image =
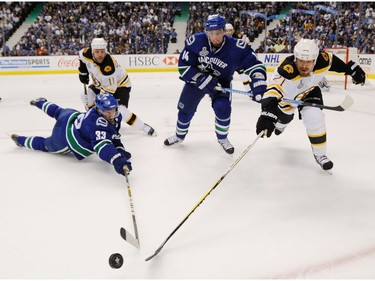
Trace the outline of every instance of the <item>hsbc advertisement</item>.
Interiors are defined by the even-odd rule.
[[[36,56],[32,57],[0,57],[0,75],[29,74],[49,74],[78,73],[79,61],[78,56]],[[178,70],[178,62],[179,54],[151,55],[144,54],[140,55],[113,55],[119,64],[129,72],[153,72],[176,71]],[[259,60],[261,60],[265,65],[268,72],[272,72],[283,59],[290,54],[257,54]],[[359,54],[359,63],[364,70],[368,74],[368,78],[375,78],[375,54]]]
[[[25,74],[48,74],[71,73],[78,73],[79,61],[78,56],[37,56],[35,57],[0,57],[0,75]],[[146,71],[150,72],[169,71],[177,71],[179,54],[171,54],[169,55],[113,55],[120,65],[130,72],[137,72]]]
[[[179,54],[163,55],[148,55],[114,55],[119,64],[125,67],[129,71],[177,71]]]

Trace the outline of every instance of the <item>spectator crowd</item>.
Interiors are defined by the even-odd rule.
[[[12,56],[53,55],[76,55],[80,49],[86,47],[91,40],[98,35],[102,35],[108,42],[108,51],[115,54],[165,53],[167,49],[172,30],[177,3],[167,2],[49,2],[44,4],[43,9],[26,33],[10,52]]]
[[[87,46],[95,36],[102,35],[108,42],[108,51],[113,54],[162,54],[167,52],[168,44],[177,40],[177,34],[174,27],[175,15],[181,15],[180,2],[46,2],[33,24],[11,50],[4,44],[36,5],[36,2],[1,2],[0,7],[0,46],[5,56],[61,55],[77,55],[79,50]],[[227,22],[234,26],[234,38],[248,38],[251,43],[260,36],[271,20],[265,21],[264,15],[277,21],[276,27],[269,31],[255,52],[280,53],[289,53],[301,38],[315,39],[321,48],[330,47],[357,47],[360,53],[374,53],[375,39],[375,2],[210,2],[190,2],[185,36],[204,31],[204,23],[208,15],[217,13],[225,17]],[[337,11],[338,16],[326,10]],[[328,9],[316,8],[320,5]]]
[[[249,38],[251,42],[257,37],[259,36],[265,27],[265,22],[264,18],[257,16],[251,16],[243,13],[241,14],[242,11],[247,11],[255,13],[261,13],[271,15],[276,15],[288,4],[285,2],[191,2],[189,9],[189,20],[187,26],[186,37],[194,33],[204,31],[204,23],[209,14],[219,14],[225,17],[227,23],[231,23],[234,28],[234,32],[233,37],[241,39],[245,34]]]
[[[293,4],[292,9],[297,11],[291,14],[291,19],[287,18],[280,20],[276,27],[268,32],[266,39],[266,48],[263,40],[260,46],[255,52],[278,53],[276,52],[290,53],[296,43],[302,38],[312,39],[316,40],[321,49],[328,47],[356,47],[359,53],[363,53],[374,54],[375,38],[375,14],[374,10],[375,6],[375,2],[297,2]],[[319,5],[326,7],[326,9],[315,9]],[[336,11],[338,16],[327,10]],[[310,14],[306,12],[314,12],[314,14]]]
[[[10,51],[8,47],[4,44],[13,34],[22,23],[35,6],[35,3],[25,2],[0,2],[0,47],[3,51],[4,55],[9,55]]]

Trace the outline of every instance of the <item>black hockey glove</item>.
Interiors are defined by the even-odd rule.
[[[79,73],[79,79],[81,82],[81,83],[85,84],[89,84],[89,77],[88,73]]]
[[[211,75],[203,74],[199,74],[201,75],[197,77],[196,82],[196,86],[201,90],[208,94],[212,94],[216,93],[215,87],[218,86],[218,79],[215,77]]]
[[[113,162],[114,167],[117,173],[118,173],[125,176],[125,174],[124,170],[126,169],[128,172],[128,173],[132,170],[132,166],[130,161],[125,157],[121,157],[123,156],[116,158]]]
[[[79,79],[81,82],[81,83],[85,84],[89,84],[89,76],[87,68],[85,64],[80,60],[80,65],[78,69],[79,73]]]
[[[358,64],[352,61],[349,61],[347,65],[348,69],[346,73],[344,74],[349,75],[352,77],[352,82],[355,84],[359,84],[364,85],[366,78],[365,72],[362,69]]]
[[[274,98],[268,98],[265,106],[262,106],[262,111],[260,116],[258,119],[256,126],[256,133],[258,134],[263,131],[265,131],[265,133],[262,137],[267,136],[265,137],[270,137],[275,128],[275,125],[278,119],[278,115],[277,114],[278,110],[277,105],[278,107],[278,101]]]

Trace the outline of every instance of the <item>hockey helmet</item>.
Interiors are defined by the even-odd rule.
[[[105,49],[106,51],[107,46],[107,42],[102,38],[94,38],[91,43],[91,48],[92,50],[99,49]]]
[[[208,16],[205,26],[206,31],[222,29],[225,29],[226,21],[225,23],[225,18],[223,17],[218,14],[216,14]]]
[[[111,94],[106,92],[106,93],[101,94],[97,94],[95,100],[96,107],[100,112],[102,111],[106,111],[114,109],[117,109],[118,105],[118,103],[115,97]]]
[[[232,24],[231,23],[227,23],[225,26],[225,30],[234,30],[234,28]]]
[[[319,50],[320,52],[318,45],[313,41],[315,40],[307,39],[302,39],[295,45],[294,50],[294,55],[295,59],[306,60],[310,61],[311,60],[316,60],[319,55]]]

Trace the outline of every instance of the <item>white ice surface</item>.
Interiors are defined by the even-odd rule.
[[[156,258],[145,262],[227,170],[242,152],[256,138],[255,126],[259,113],[259,105],[240,95],[234,95],[232,123],[229,137],[236,149],[233,156],[227,155],[216,142],[214,131],[214,116],[207,97],[201,102],[184,143],[176,147],[165,147],[162,141],[174,133],[177,112],[176,105],[183,84],[176,73],[130,73],[133,85],[129,108],[158,131],[157,138],[149,137],[124,124],[122,131],[123,143],[132,154],[133,170],[129,178],[133,197],[141,247],[140,251],[126,243],[119,235],[122,226],[134,233],[125,179],[117,174],[112,167],[94,155],[80,162],[73,157],[33,151],[17,147],[10,138],[11,133],[48,136],[55,121],[38,109],[29,105],[31,98],[43,97],[62,106],[84,110],[79,97],[83,87],[76,75],[48,75],[0,76],[0,156],[0,278],[106,278],[142,279],[163,278],[309,278],[375,278],[375,87],[349,91],[356,103],[346,112],[325,111],[328,131],[328,155],[335,164],[332,176],[322,171],[314,161],[302,121],[295,118],[282,135],[259,140],[171,238]],[[330,105],[340,104],[346,93],[342,90],[334,90],[325,94],[325,104]],[[112,269],[108,263],[109,256],[116,252],[121,253],[125,261],[121,269]],[[235,87],[241,89],[241,84],[235,83]]]

